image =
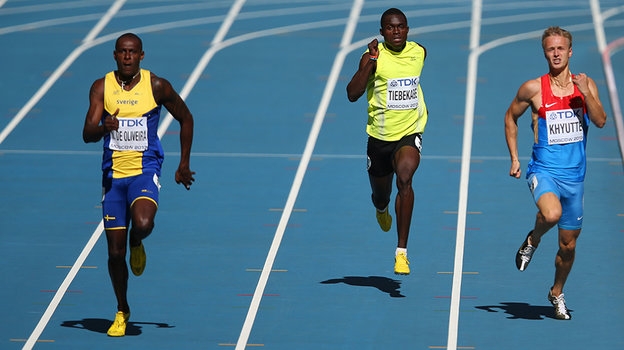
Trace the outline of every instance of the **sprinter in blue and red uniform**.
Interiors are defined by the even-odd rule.
[[[564,299],[563,288],[574,261],[576,241],[581,231],[583,216],[583,200],[586,163],[585,149],[590,121],[600,128],[606,123],[606,115],[598,95],[597,87],[593,80],[582,73],[572,75],[569,69],[569,59],[572,55],[572,37],[569,32],[558,27],[550,27],[543,32],[542,46],[549,68],[549,73],[539,78],[527,81],[520,87],[505,116],[505,133],[511,159],[510,177],[520,178],[521,172],[517,149],[518,119],[530,106],[534,136],[533,152],[527,170],[528,184],[538,209],[534,227],[529,233],[516,254],[516,266],[521,271],[525,270],[540,242],[541,237],[557,223],[559,234],[559,248],[555,261],[556,271],[553,285],[548,293],[548,298],[555,308],[556,319],[571,319]]]
[[[137,276],[142,274],[146,264],[146,256],[142,240],[150,234],[154,226],[154,220],[158,206],[158,198],[160,187],[159,179],[164,153],[157,134],[161,105],[165,107],[180,124],[181,159],[174,179],[189,189],[194,179],[189,165],[193,131],[193,117],[184,102],[168,81],[140,68],[140,63],[144,56],[141,38],[129,32],[117,38],[113,54],[118,69],[93,82],[90,92],[90,102],[82,135],[85,142],[97,142],[104,138],[102,167],[103,173],[103,216],[108,248],[108,269],[118,304],[118,311],[114,321],[107,334],[111,336],[124,336],[130,311],[127,299],[128,271],[125,258],[128,242],[130,247],[130,264],[132,272]],[[128,235],[130,221],[132,226]]]

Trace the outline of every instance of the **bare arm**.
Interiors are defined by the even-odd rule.
[[[83,139],[85,143],[93,142],[97,142],[105,135],[112,130],[117,130],[119,126],[119,123],[116,117],[119,111],[119,109],[112,115],[105,118],[101,126],[100,121],[104,111],[104,78],[97,80],[92,84],[89,95],[90,105],[85,119],[85,123],[83,129]]]
[[[375,39],[368,44],[369,52],[364,54],[361,58],[359,68],[356,72],[347,86],[347,95],[350,102],[355,102],[364,94],[370,75],[374,73],[377,65],[377,61],[372,59],[371,56],[377,57],[379,54],[377,38]]]
[[[508,148],[511,160],[511,166],[509,175],[516,178],[520,178],[521,171],[517,147],[517,138],[518,130],[517,121],[528,108],[532,106],[533,100],[539,93],[541,88],[539,80],[531,80],[524,83],[519,89],[505,115],[505,134]]]
[[[157,103],[164,106],[180,124],[180,137],[181,157],[179,165],[175,175],[176,183],[182,183],[188,190],[194,180],[193,176],[196,172],[191,172],[190,167],[190,157],[193,134],[193,128],[194,124],[193,117],[186,104],[166,79],[157,77],[153,73],[151,77],[154,96]]]
[[[589,119],[598,127],[601,128],[606,124],[606,114],[598,96],[598,91],[595,82],[583,73],[581,73],[573,76],[573,82],[584,97],[587,111]]]

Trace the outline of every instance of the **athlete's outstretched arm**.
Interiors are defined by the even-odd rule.
[[[119,123],[116,116],[119,111],[119,109],[111,116],[107,116],[101,126],[100,121],[104,111],[104,78],[95,81],[92,85],[89,95],[90,105],[85,119],[85,123],[83,129],[83,139],[85,143],[92,142],[97,142],[106,134],[112,130],[117,130],[119,126]]]
[[[517,138],[518,130],[517,121],[531,105],[533,97],[538,93],[540,88],[539,81],[531,80],[524,83],[519,89],[505,115],[505,132],[506,140],[511,160],[511,166],[509,175],[516,178],[520,178],[521,170],[518,154],[517,145]]]
[[[192,177],[195,173],[190,170],[190,157],[193,134],[193,128],[194,124],[193,117],[186,104],[166,79],[158,77],[152,73],[152,85],[155,101],[164,106],[180,124],[180,135],[181,157],[179,165],[175,175],[176,183],[182,183],[188,190],[195,179]]]
[[[347,86],[347,93],[349,101],[354,102],[358,100],[365,92],[369,77],[376,70],[377,61],[370,58],[373,57],[378,57],[379,53],[377,39],[375,39],[368,44],[369,52],[364,54],[361,58],[358,69]]]

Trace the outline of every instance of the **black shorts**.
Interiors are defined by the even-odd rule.
[[[395,153],[403,146],[410,146],[415,148],[421,153],[422,138],[422,134],[417,133],[415,134],[407,135],[397,141],[383,141],[370,136],[369,135],[367,146],[367,169],[369,174],[376,177],[380,177],[388,175],[394,172],[393,161]]]

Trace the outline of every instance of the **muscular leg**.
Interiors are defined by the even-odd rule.
[[[547,192],[540,196],[537,202],[537,206],[539,210],[536,216],[535,225],[532,233],[529,238],[529,244],[535,247],[539,245],[542,236],[555,225],[557,224],[562,214],[562,208],[558,197],[553,192]]]
[[[369,179],[372,191],[372,200],[375,207],[380,210],[384,210],[389,204],[392,187],[393,173],[390,173],[389,175],[378,177],[369,174]]]
[[[554,296],[558,296],[562,293],[563,287],[571,270],[575,257],[575,250],[576,242],[580,234],[581,230],[573,230],[559,229],[559,249],[555,261],[556,270],[555,275],[554,284],[552,289],[552,293]]]
[[[397,176],[396,185],[397,183],[398,193],[395,202],[395,208],[397,220],[398,248],[406,248],[409,234],[414,201],[414,194],[412,186],[412,177],[419,165],[420,159],[420,154],[417,149],[409,146],[402,146],[395,154],[393,165]]]
[[[126,229],[118,229],[116,230],[106,230],[106,234],[108,247],[108,265],[109,273],[118,305],[118,311],[129,312],[129,306],[127,302],[127,297],[128,271],[125,259],[126,253],[127,231]]]
[[[154,226],[154,220],[158,206],[151,200],[143,198],[138,198],[133,204],[131,208],[132,222],[132,227],[130,231],[130,238],[129,240],[130,246],[135,247],[140,245],[141,241],[151,233]]]

